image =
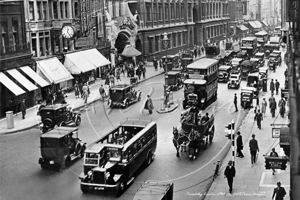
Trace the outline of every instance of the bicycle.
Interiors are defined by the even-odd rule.
[[[221,165],[221,161],[219,160],[217,160],[217,163],[214,163],[216,166],[213,177],[213,182],[215,179],[219,174],[219,170]]]

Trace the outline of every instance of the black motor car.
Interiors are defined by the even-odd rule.
[[[49,105],[42,108],[39,112],[39,113],[41,117],[42,125],[41,123],[40,128],[44,134],[46,132],[51,129],[52,129],[56,126],[79,126],[81,123],[81,115],[80,113],[76,111],[72,111],[68,104],[56,104],[52,105]]]
[[[167,86],[168,87],[172,90],[178,90],[179,88],[183,87],[183,80],[182,76],[183,77],[181,72],[177,71],[168,71],[165,75],[165,82]]]
[[[140,101],[141,97],[141,91],[135,90],[134,85],[124,84],[119,84],[121,85],[116,85],[112,86],[109,90],[109,96],[108,104],[111,108],[116,106],[120,106],[124,108],[128,107],[129,105],[138,101]]]
[[[228,82],[230,75],[232,67],[227,65],[221,65],[219,68],[219,74],[218,81],[221,82]]]

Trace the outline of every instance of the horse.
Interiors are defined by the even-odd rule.
[[[179,152],[186,151],[186,148],[189,144],[189,138],[185,135],[180,133],[178,129],[175,127],[173,127],[173,143],[175,147],[177,152],[176,155],[178,157],[180,157]]]
[[[197,133],[194,129],[192,129],[190,134],[189,137],[189,147],[188,145],[189,149],[188,151],[189,153],[189,158],[197,159],[196,158],[196,154],[198,153],[199,149],[199,141]]]

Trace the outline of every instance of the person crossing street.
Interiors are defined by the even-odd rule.
[[[257,156],[257,152],[259,152],[259,149],[257,140],[255,138],[255,134],[252,134],[252,138],[249,142],[249,145],[251,157],[251,163],[253,168],[253,164],[256,163]]]

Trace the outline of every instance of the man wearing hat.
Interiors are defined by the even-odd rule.
[[[239,157],[243,158],[244,156],[242,152],[243,148],[243,144],[242,137],[240,131],[238,131],[237,134],[238,135],[236,140],[237,146],[237,157]]]
[[[286,195],[286,192],[284,188],[282,186],[281,188],[281,183],[279,182],[277,182],[277,186],[278,187],[274,188],[273,196],[272,194],[272,198],[273,200],[275,195],[275,200],[284,200],[284,196]]]
[[[252,167],[253,167],[253,163],[257,162],[256,161],[256,156],[258,151],[259,153],[259,149],[257,140],[255,138],[255,134],[252,134],[252,138],[249,142],[249,143],[251,158]]]
[[[233,179],[235,176],[236,171],[234,165],[233,167],[233,162],[230,160],[228,163],[228,165],[225,170],[224,173],[224,174],[227,179],[229,188],[229,192],[232,193],[232,189]]]

